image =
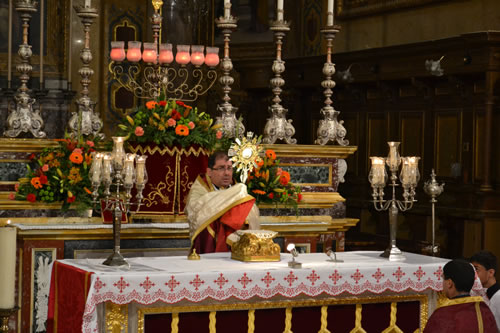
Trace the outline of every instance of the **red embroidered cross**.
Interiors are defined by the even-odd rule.
[[[194,286],[196,291],[198,291],[198,290],[201,285],[205,283],[205,281],[200,279],[198,274],[196,274],[195,279],[194,278],[191,282],[190,280],[190,284]]]
[[[246,274],[245,272],[241,279],[238,279],[238,283],[239,282],[242,284],[243,288],[246,288],[247,284],[248,284],[253,281],[251,280],[253,279],[248,278]]]
[[[352,275],[351,276],[352,279],[354,279],[356,284],[358,284],[359,280],[361,280],[364,276],[359,271],[359,269],[356,269],[356,272]]]
[[[307,275],[307,279],[309,279],[312,284],[313,285],[314,285],[316,281],[320,279],[320,276],[316,274],[317,273],[313,270],[311,274],[308,277]]]
[[[438,280],[442,280],[441,279],[443,275],[443,271],[441,266],[439,266],[437,270],[433,273],[437,278]]]
[[[333,284],[336,284],[338,280],[339,281],[342,277],[338,272],[336,269],[333,274],[328,277],[335,283]]]
[[[269,287],[270,284],[275,281],[275,278],[272,277],[268,271],[265,276],[260,280],[263,281],[266,285],[266,287]]]
[[[176,280],[175,279],[173,275],[172,275],[170,280],[166,283],[164,284],[168,287],[169,287],[171,292],[173,292],[175,288],[181,283]]]
[[[293,271],[290,271],[289,275],[288,275],[283,279],[288,282],[290,287],[291,287],[293,283],[297,280],[299,280],[297,279],[299,278],[294,275]]]
[[[400,281],[400,279],[405,275],[406,275],[401,269],[399,266],[398,268],[392,275],[396,278],[399,283]]]
[[[385,276],[380,270],[380,268],[377,268],[377,270],[372,276],[377,282],[378,284],[380,280]]]
[[[121,294],[125,288],[129,286],[130,286],[130,284],[126,282],[123,278],[124,277],[120,277],[120,280],[114,283],[114,286],[118,288],[120,291]]]
[[[101,289],[106,286],[106,284],[102,282],[99,278],[98,276],[96,279],[96,281],[94,285],[94,289],[96,290],[97,294],[100,290]]]
[[[154,285],[155,287],[155,283],[152,282],[149,278],[150,277],[146,277],[145,281],[142,283],[140,283],[140,286],[144,288],[146,292],[147,293]]]
[[[215,281],[214,279],[214,283],[218,284],[220,289],[222,289],[224,285],[225,284],[229,281],[223,277],[223,273],[220,273],[220,275]]]
[[[419,282],[420,281],[422,277],[426,274],[421,268],[421,266],[419,266],[418,270],[413,273],[417,278]]]

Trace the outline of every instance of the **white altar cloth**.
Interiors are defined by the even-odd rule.
[[[102,259],[61,260],[61,262],[92,273],[90,290],[86,302],[83,321],[83,332],[92,332],[98,329],[96,306],[108,301],[117,304],[128,304],[132,302],[147,305],[160,301],[170,304],[174,304],[184,300],[195,303],[208,299],[223,301],[233,297],[240,300],[247,300],[254,297],[266,299],[279,295],[291,299],[300,295],[304,295],[312,297],[324,294],[331,296],[346,295],[357,295],[367,292],[378,294],[388,291],[398,293],[407,291],[422,292],[429,290],[438,291],[442,290],[442,268],[448,260],[409,253],[404,253],[407,259],[403,262],[391,262],[384,258],[379,257],[380,252],[362,251],[358,252],[342,252],[337,254],[338,259],[343,259],[344,263],[331,263],[325,253],[303,254],[296,259],[303,264],[302,269],[290,269],[286,263],[291,260],[291,254],[281,254],[281,262],[247,263],[230,259],[230,253],[201,254],[201,261],[190,261],[185,257],[169,257],[135,258],[129,259],[130,269],[105,266],[101,265]]]

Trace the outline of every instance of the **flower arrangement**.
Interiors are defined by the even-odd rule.
[[[286,207],[291,205],[297,212],[298,208],[298,203],[302,200],[301,187],[293,185],[290,181],[290,174],[278,166],[280,162],[276,157],[274,150],[269,149],[265,151],[265,156],[256,160],[257,167],[250,172],[247,181],[248,192],[256,198],[256,203],[275,204],[277,207],[280,203]]]
[[[122,131],[121,135],[128,137],[129,141],[141,143],[153,143],[170,146],[178,144],[184,147],[193,144],[197,144],[208,149],[213,149],[219,142],[222,138],[223,134],[220,129],[222,125],[213,125],[213,120],[210,115],[204,112],[199,113],[197,109],[190,106],[181,101],[171,100],[165,100],[161,97],[158,101],[153,100],[146,102],[144,106],[140,106],[133,114],[127,115],[125,120],[118,126]]]
[[[65,138],[67,139],[58,139],[59,143],[58,147],[45,148],[41,153],[37,159],[34,154],[30,154],[31,167],[28,165],[27,181],[23,182],[16,186],[16,193],[11,193],[11,199],[24,200],[31,202],[43,202],[47,203],[62,202],[62,209],[67,210],[71,205],[77,209],[87,209],[92,207],[91,184],[88,174],[92,159],[92,153],[94,151],[95,142],[91,140]]]

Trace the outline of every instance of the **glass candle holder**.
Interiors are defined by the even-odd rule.
[[[387,165],[390,169],[392,171],[397,171],[401,162],[401,158],[399,154],[399,148],[400,142],[388,142],[389,148],[389,152],[388,156],[386,160]]]
[[[91,181],[93,185],[98,186],[100,183],[101,174],[102,166],[103,154],[101,153],[93,152],[92,155],[93,156],[92,161],[91,167],[89,172],[90,174]]]
[[[112,137],[113,141],[113,150],[111,154],[111,155],[113,159],[114,167],[118,169],[122,168],[125,157],[125,153],[123,145],[126,138],[122,137]]]
[[[137,62],[141,60],[141,42],[135,41],[129,41],[128,44],[127,56],[127,60],[131,62]]]
[[[205,64],[210,67],[214,67],[218,65],[220,60],[218,55],[219,49],[218,47],[207,47],[206,50]]]
[[[157,55],[156,44],[154,43],[144,43],[143,46],[142,60],[147,63],[157,64]]]
[[[111,47],[110,56],[111,60],[115,61],[120,62],[124,60],[126,56],[124,48],[124,42],[122,41],[115,41],[111,42]]]
[[[136,158],[136,184],[141,185],[147,182],[147,174],[145,165],[147,157],[146,155],[138,155]]]
[[[160,47],[159,63],[162,64],[170,64],[174,60],[172,50],[172,44],[168,43],[169,44],[161,44]]]
[[[385,159],[382,157],[370,157],[371,161],[371,167],[368,178],[372,186],[385,186],[388,177],[387,174],[385,167]]]
[[[136,155],[131,153],[127,153],[129,154],[126,154],[123,171],[124,177],[124,185],[132,186],[135,180],[136,176],[134,167],[134,163]]]
[[[205,60],[204,51],[204,46],[200,45],[193,45],[191,48],[191,63],[196,66],[202,66]]]
[[[177,45],[177,51],[175,59],[176,62],[181,65],[186,65],[191,61],[190,50],[190,45]]]

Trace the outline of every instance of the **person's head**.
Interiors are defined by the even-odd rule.
[[[217,151],[210,156],[208,160],[208,167],[206,172],[209,177],[214,185],[218,187],[225,187],[229,186],[232,182],[233,176],[233,172],[232,163],[227,154],[227,153],[221,151]]]
[[[447,263],[443,268],[443,290],[448,298],[452,298],[458,295],[469,293],[474,283],[475,275],[474,269],[471,264],[463,260],[459,260],[455,259]]]
[[[470,260],[475,269],[483,287],[488,288],[495,284],[496,282],[495,274],[497,269],[497,259],[495,255],[489,251],[480,251],[471,257]]]

